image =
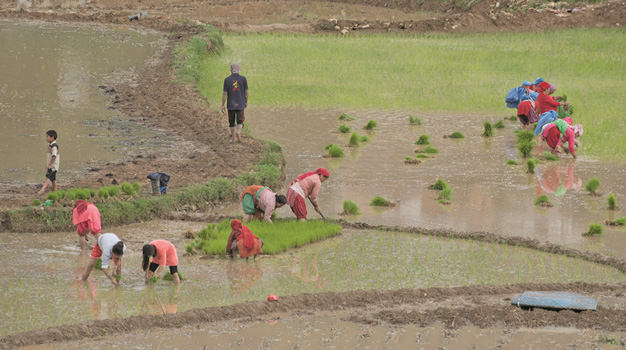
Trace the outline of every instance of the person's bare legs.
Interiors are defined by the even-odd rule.
[[[43,186],[37,194],[38,195],[40,195],[44,193],[50,183],[50,180],[48,179],[46,179]]]
[[[176,286],[180,285],[180,280],[178,272],[177,272],[171,276],[173,276],[173,281]]]
[[[82,252],[84,252],[86,248],[86,241],[85,236],[79,236],[79,242],[81,249]]]
[[[57,184],[56,180],[54,181],[52,181],[52,189],[53,191],[57,191]]]
[[[235,142],[236,127],[230,127],[231,135],[231,139],[230,141],[231,143]]]
[[[240,124],[236,126],[237,132],[236,130],[236,134],[237,142],[241,142],[241,133],[243,126],[243,124]]]

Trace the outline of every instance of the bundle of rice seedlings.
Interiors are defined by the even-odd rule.
[[[410,125],[422,125],[422,121],[421,119],[417,117],[409,116],[409,121]]]
[[[590,223],[589,227],[589,231],[582,234],[584,236],[601,235],[604,233],[604,229],[603,226],[595,223]]]
[[[513,159],[510,159],[504,164],[509,165],[518,165],[518,162],[517,161]]]
[[[356,147],[360,146],[361,138],[357,133],[352,133],[347,146]]]
[[[355,118],[345,113],[341,113],[339,117],[338,116],[338,120],[343,121],[351,121],[355,120]]]
[[[417,141],[414,143],[417,145],[429,145],[429,136],[424,134],[425,135],[421,135]]]
[[[490,137],[493,136],[493,128],[490,122],[485,121],[484,124],[484,131],[482,135],[486,137]]]
[[[600,185],[600,181],[596,178],[592,178],[585,184],[584,188],[592,195],[596,195],[598,193],[596,192]]]
[[[448,138],[457,139],[461,139],[466,137],[462,134],[463,133],[456,131],[458,132],[453,132],[452,134],[448,135]]]
[[[343,210],[342,215],[359,215],[360,213],[358,205],[354,202],[350,200],[344,200],[343,203]]]
[[[347,133],[351,132],[351,128],[347,125],[345,124],[341,124],[339,127],[339,132],[343,133]]]
[[[495,123],[494,123],[493,127],[497,129],[505,128],[505,126],[503,122],[503,120],[500,120]]]
[[[607,198],[607,205],[609,210],[616,210],[620,208],[617,205],[617,203],[615,197],[611,192]]]
[[[552,207],[553,205],[550,201],[548,196],[546,194],[542,194],[536,198],[535,205],[543,207]]]
[[[375,120],[371,120],[366,124],[367,125],[363,128],[367,130],[371,130],[375,129],[378,125],[376,121]]]
[[[377,196],[371,199],[370,206],[393,206],[393,203],[381,197]]]
[[[340,158],[345,157],[345,154],[343,149],[339,146],[335,144],[330,144],[325,147],[325,148],[328,153],[328,157],[329,156],[333,158]]]

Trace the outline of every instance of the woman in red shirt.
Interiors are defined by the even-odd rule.
[[[144,271],[146,271],[146,283],[149,283],[149,280],[154,274],[157,278],[164,266],[169,266],[170,271],[175,285],[180,285],[180,280],[177,267],[178,263],[178,259],[175,246],[167,240],[156,240],[143,246],[143,259],[142,266]],[[150,258],[152,258],[152,262],[150,262]]]
[[[551,87],[549,83],[545,82],[541,82],[539,85],[539,95],[537,98],[537,103],[540,115],[547,112],[551,110],[557,111],[557,108],[562,105],[566,105],[570,104],[566,101],[562,103],[555,101],[549,94],[550,89]]]

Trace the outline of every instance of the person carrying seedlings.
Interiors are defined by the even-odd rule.
[[[558,107],[563,105],[567,105],[570,103],[566,101],[564,102],[557,102],[553,97],[549,95],[550,89],[551,87],[549,83],[544,81],[539,84],[539,94],[537,98],[537,105],[540,115],[552,110],[556,112]]]
[[[169,266],[170,271],[175,285],[180,285],[180,280],[178,272],[178,258],[175,246],[170,242],[166,240],[155,240],[148,244],[144,245],[142,250],[143,254],[142,268],[145,272],[146,284],[148,284],[151,277],[155,276],[158,277],[164,266]],[[150,262],[150,257],[153,260]]]
[[[125,244],[113,233],[106,233],[102,234],[96,234],[97,240],[90,257],[91,259],[83,275],[82,280],[86,282],[99,257],[102,259],[102,271],[111,281],[115,285],[119,284],[115,276],[121,276],[122,261],[122,257],[125,252],[126,248]],[[110,260],[113,260],[113,271],[111,275],[108,270]]]
[[[306,221],[307,212],[305,200],[308,196],[316,211],[319,212],[319,207],[317,201],[318,193],[322,183],[329,178],[329,171],[324,168],[318,168],[316,171],[303,174],[290,183],[290,186],[287,192],[287,202],[298,220],[302,221]]]
[[[283,195],[277,195],[265,186],[252,185],[247,187],[241,195],[242,207],[244,212],[243,221],[244,223],[250,221],[253,217],[256,219],[260,219],[262,214],[265,221],[271,223],[271,217],[273,210],[282,207],[286,202],[286,197]]]
[[[231,75],[224,79],[221,111],[223,113],[228,109],[229,126],[231,133],[231,138],[230,143],[235,142],[235,136],[238,143],[241,142],[241,132],[245,118],[244,110],[247,106],[248,96],[248,86],[246,78],[240,74],[240,67],[238,63],[233,63],[230,67]]]
[[[227,253],[232,259],[234,252],[239,251],[240,257],[248,259],[249,256],[254,256],[254,260],[258,254],[262,253],[262,248],[264,244],[263,240],[254,235],[248,226],[242,225],[240,220],[235,219],[231,223],[231,232],[229,236],[226,248]]]
[[[76,225],[81,251],[85,251],[86,245],[86,241],[88,241],[88,234],[90,233],[94,235],[101,233],[101,217],[98,209],[94,204],[81,199],[76,201],[73,211],[73,225]]]
[[[568,142],[569,153],[576,159],[577,157],[575,150],[575,146],[580,146],[574,138],[582,136],[583,132],[583,128],[581,124],[570,126],[573,122],[571,117],[568,118],[560,119],[546,126],[542,133],[542,140],[546,141],[546,142],[551,149],[552,153],[557,154],[561,153],[561,146],[562,142]]]
[[[55,130],[48,130],[46,133],[46,141],[48,142],[47,153],[47,166],[46,179],[43,186],[37,194],[40,195],[44,193],[50,183],[52,184],[52,190],[57,191],[56,175],[59,168],[60,160],[60,156],[59,149],[58,145],[56,141],[58,135]]]

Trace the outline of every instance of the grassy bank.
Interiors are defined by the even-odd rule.
[[[626,139],[620,131],[624,124],[621,115],[621,97],[626,94],[626,62],[621,58],[626,50],[625,30],[577,29],[542,33],[498,33],[492,34],[399,36],[379,35],[352,37],[338,37],[331,35],[315,35],[229,34],[224,37],[227,48],[222,55],[214,56],[201,63],[198,83],[199,89],[216,104],[221,96],[223,79],[230,63],[236,61],[242,63],[242,73],[250,81],[250,105],[358,108],[379,108],[456,113],[511,115],[513,110],[505,108],[504,98],[509,89],[540,76],[557,85],[556,95],[566,94],[570,102],[576,105],[575,121],[585,125],[584,145],[585,153],[609,159],[626,159]]]
[[[281,170],[284,164],[281,147],[277,144],[268,141],[261,162],[250,171],[242,174],[235,179],[223,178],[215,178],[206,183],[190,186],[163,196],[154,196],[145,194],[134,197],[117,196],[112,198],[97,198],[97,206],[101,214],[102,227],[116,226],[155,219],[175,210],[206,210],[216,203],[238,200],[241,192],[244,188],[252,184],[268,186],[276,191],[282,187],[283,174]],[[58,203],[50,207],[44,208],[37,206],[16,210],[7,210],[0,213],[0,232],[52,232],[73,230],[72,219],[72,208],[71,203],[64,203],[71,206],[64,207]]]
[[[263,254],[276,254],[292,248],[301,247],[307,244],[319,241],[340,234],[342,229],[340,225],[333,223],[328,223],[317,220],[311,220],[303,222],[299,222],[295,220],[275,221],[271,223],[255,220],[244,224],[258,237],[264,241]],[[231,232],[230,220],[224,220],[218,224],[211,224],[200,232],[196,240],[186,247],[187,252],[199,252],[206,255],[224,256],[228,238]]]

